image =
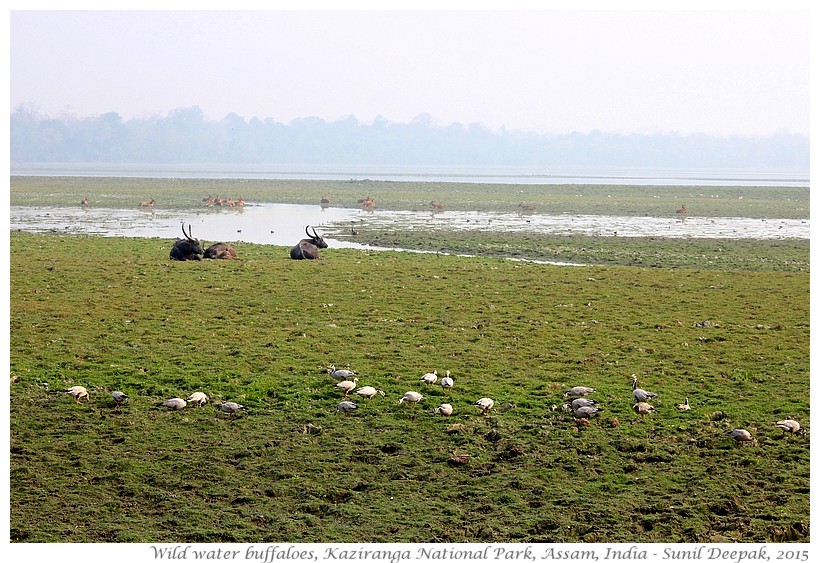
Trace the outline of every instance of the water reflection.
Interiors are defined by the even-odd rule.
[[[399,211],[350,209],[311,205],[260,204],[230,209],[165,210],[153,208],[119,209],[84,207],[11,207],[10,229],[36,232],[61,232],[110,236],[149,237],[173,239],[181,235],[181,224],[191,225],[195,237],[208,241],[231,241],[290,246],[303,238],[305,226],[312,225],[325,235],[332,247],[364,248],[356,243],[332,239],[334,233],[347,235],[368,227],[395,230],[417,229],[436,230],[478,230],[566,235],[579,234],[600,236],[690,238],[734,238],[757,239],[810,238],[809,220],[765,219],[684,216],[654,217],[632,217],[589,215],[562,215],[444,211]]]

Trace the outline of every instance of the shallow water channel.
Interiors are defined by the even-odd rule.
[[[810,220],[770,219],[755,219],[731,217],[688,217],[684,222],[675,217],[639,217],[565,214],[559,215],[446,211],[442,212],[377,210],[373,213],[355,209],[283,204],[254,204],[243,208],[190,210],[184,213],[179,210],[12,206],[10,210],[10,229],[32,232],[50,232],[173,239],[181,236],[181,222],[192,226],[193,236],[206,241],[237,241],[285,246],[293,245],[304,237],[305,225],[312,225],[322,234],[328,234],[326,239],[332,247],[371,248],[349,241],[332,239],[333,234],[367,226],[380,229],[412,230],[417,229],[448,230],[476,230],[567,235],[622,236],[626,237],[647,236],[678,238],[780,239],[791,238],[809,239],[810,235]]]

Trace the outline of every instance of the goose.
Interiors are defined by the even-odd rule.
[[[161,406],[167,407],[172,410],[179,410],[183,409],[187,406],[187,402],[183,399],[177,397],[175,398],[168,399],[162,402]]]
[[[637,383],[638,379],[636,375],[632,374],[632,384],[633,396],[637,402],[645,402],[659,396],[655,393],[646,391],[637,387]]]
[[[385,396],[385,393],[380,389],[375,388],[371,386],[363,386],[356,390],[356,394],[363,396],[369,399],[373,397],[378,394],[383,397]]]
[[[187,402],[193,403],[198,407],[202,406],[208,402],[209,398],[205,393],[197,391],[193,393],[187,398]]]
[[[786,418],[788,419],[777,421],[775,424],[776,427],[783,430],[784,436],[786,433],[795,434],[804,434],[805,430],[797,421],[790,418]]]
[[[88,392],[86,388],[82,386],[71,386],[73,387],[64,390],[64,392],[74,397],[76,403],[80,403],[81,399],[85,398],[87,402],[91,400]]]
[[[648,403],[644,402],[639,402],[633,405],[633,410],[640,415],[642,420],[644,419],[645,415],[650,413],[655,412],[655,407]]]
[[[491,398],[485,398],[478,399],[474,405],[481,411],[484,416],[487,416],[490,409],[492,409],[494,402]]]
[[[228,401],[217,405],[217,416],[221,412],[225,412],[232,416],[236,414],[240,410],[245,408],[244,406],[232,401]]]
[[[594,406],[583,406],[574,410],[573,413],[576,419],[588,419],[593,416],[597,416],[602,409]]]
[[[429,385],[436,383],[438,377],[437,370],[435,370],[431,373],[427,373],[422,376],[419,380]]]
[[[583,407],[590,407],[597,404],[595,400],[584,398],[578,398],[571,401],[571,406],[573,410]]]
[[[423,399],[423,395],[419,393],[412,391],[407,391],[404,395],[398,402],[400,404],[405,401],[415,404],[419,402]]]
[[[347,397],[352,390],[355,389],[359,378],[354,377],[353,380],[344,380],[337,383],[336,387],[344,391],[344,396]]]
[[[113,391],[112,396],[115,402],[115,407],[119,407],[125,402],[126,402],[129,397],[124,392],[118,391]]]
[[[680,411],[686,411],[690,410],[690,404],[689,406],[688,396],[685,400],[683,404],[678,404],[676,408]]]
[[[451,372],[447,369],[446,374],[443,378],[442,378],[440,383],[443,389],[450,389],[453,387],[454,381],[452,377],[449,376]]]
[[[731,430],[727,430],[726,433],[738,443],[751,442],[756,442],[756,440],[751,434],[751,433],[744,429],[735,429]]]
[[[448,417],[452,415],[453,411],[453,406],[447,403],[443,403],[438,406],[435,410],[435,414],[440,414]]]
[[[576,386],[563,394],[565,398],[570,396],[577,397],[584,397],[585,395],[593,393],[596,390],[593,388],[582,386]]]
[[[342,401],[337,405],[336,412],[342,412],[347,414],[358,408],[356,404],[350,401]]]
[[[341,381],[351,379],[355,377],[358,373],[354,371],[346,369],[336,369],[335,365],[331,365],[326,368],[331,377],[337,380]]]

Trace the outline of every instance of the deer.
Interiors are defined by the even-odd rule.
[[[143,208],[150,207],[154,207],[155,203],[155,201],[152,197],[150,200],[140,202],[138,206],[138,207]]]
[[[362,204],[364,209],[370,211],[374,210],[376,206],[376,202],[369,195],[364,199],[358,200],[358,203]]]
[[[436,201],[431,201],[430,204],[435,210],[442,210],[444,209],[444,205],[440,203],[434,202]]]
[[[83,198],[80,204],[83,207],[85,207],[89,206],[90,202],[89,203],[89,199],[87,196]]]
[[[330,201],[327,197],[323,195],[320,200],[320,206],[324,208],[330,205]]]
[[[680,208],[676,210],[676,214],[682,215],[686,215],[688,213],[688,209],[686,205],[685,204],[680,207]]]
[[[176,239],[170,252],[170,258],[174,260],[184,261],[191,260],[201,260],[204,253],[202,246],[199,240],[192,237],[191,230],[191,226],[189,225],[187,234],[185,231],[184,222],[182,225],[183,239]]]
[[[319,248],[328,248],[327,244],[321,236],[316,231],[314,227],[310,233],[311,226],[306,226],[305,231],[308,238],[300,240],[298,244],[291,248],[290,253],[290,257],[295,260],[310,259],[320,259]]]
[[[518,205],[519,209],[520,208],[524,211],[533,211],[535,210],[535,206],[531,204],[524,204],[523,202]]]

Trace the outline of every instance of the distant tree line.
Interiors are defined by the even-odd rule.
[[[809,170],[809,137],[795,134],[779,134],[762,137],[661,134],[614,134],[598,132],[562,134],[543,134],[502,129],[496,132],[481,124],[436,125],[428,114],[419,115],[409,123],[394,123],[380,117],[365,125],[352,116],[329,123],[317,117],[298,118],[286,124],[271,119],[243,118],[233,112],[220,121],[207,121],[199,106],[174,110],[166,116],[124,120],[116,111],[82,119],[74,116],[46,117],[29,108],[20,107],[10,115],[11,162],[202,163],[277,163],[454,165],[579,166],[646,168],[716,168],[746,170]]]

